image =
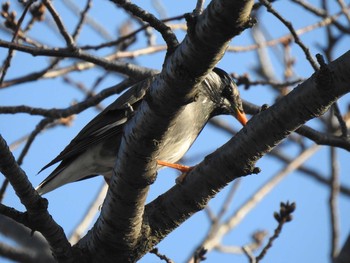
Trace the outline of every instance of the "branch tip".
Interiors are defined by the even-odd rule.
[[[333,73],[330,69],[328,65],[324,60],[323,56],[321,54],[317,54],[316,57],[318,62],[320,66],[319,70],[316,73],[316,78],[315,83],[316,81],[317,88],[319,91],[323,91],[325,92],[331,90],[333,87]]]
[[[252,173],[253,174],[259,174],[261,171],[262,170],[258,167],[254,167]]]

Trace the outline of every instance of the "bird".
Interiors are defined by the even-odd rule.
[[[103,175],[107,183],[112,176],[114,167],[117,160],[117,156],[123,133],[123,127],[136,113],[155,77],[155,75],[137,83],[120,96],[86,125],[59,155],[41,169],[39,173],[56,163],[61,162],[35,189],[41,196],[66,184],[90,178],[99,175]],[[166,166],[175,168],[185,173],[192,168],[177,163],[186,153],[198,136],[206,124],[212,117],[220,115],[233,115],[244,127],[248,120],[244,112],[241,100],[237,86],[228,73],[216,66],[199,85],[198,92],[195,99],[184,106],[181,112],[176,118],[174,124],[167,131],[157,160],[157,170]]]

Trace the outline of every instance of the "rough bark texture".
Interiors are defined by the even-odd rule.
[[[188,175],[184,184],[175,186],[166,193],[162,195],[147,206],[145,212],[143,241],[149,247],[154,246],[170,232],[197,211],[203,209],[210,199],[214,197],[216,193],[234,179],[254,172],[255,163],[265,154],[305,122],[326,112],[329,107],[341,96],[350,91],[350,51],[329,65],[329,70],[322,70],[316,73],[310,78],[273,106],[253,117],[246,126],[233,138],[229,142],[207,157]]]
[[[55,222],[47,210],[47,200],[40,197],[36,191],[35,191],[24,172],[18,165],[3,138],[0,135],[0,171],[10,182],[27,211],[27,212],[14,216],[12,211],[1,204],[0,208],[1,213],[5,214],[17,219],[17,220],[33,230],[41,232],[48,242],[54,254],[57,259],[64,258],[68,258],[72,256],[71,246],[65,237],[63,229]]]
[[[183,42],[170,57],[166,59],[162,72],[156,79],[151,87],[150,94],[141,106],[137,114],[127,125],[125,129],[126,136],[122,142],[118,156],[118,162],[115,167],[116,175],[112,178],[110,188],[103,206],[100,217],[91,231],[79,245],[79,247],[86,247],[94,261],[103,262],[115,261],[122,262],[133,261],[143,255],[147,250],[139,251],[138,255],[129,256],[134,252],[140,238],[145,200],[151,183],[155,180],[155,161],[159,147],[162,142],[162,136],[181,110],[181,106],[192,100],[195,96],[197,87],[206,75],[222,57],[230,39],[235,35],[239,33],[248,25],[250,20],[249,16],[253,1],[230,1],[212,1],[204,13],[199,17],[189,22],[189,33]],[[207,37],[215,31],[215,37]]]

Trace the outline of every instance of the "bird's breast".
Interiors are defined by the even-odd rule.
[[[167,138],[164,142],[163,146],[160,152],[158,159],[164,161],[173,163],[176,162],[181,159],[188,150],[194,141],[196,139],[190,134],[176,134],[171,137]]]
[[[200,110],[199,104],[193,103],[188,105],[175,121],[174,124],[169,127],[164,137],[163,145],[158,157],[159,160],[165,161],[173,163],[181,159],[192,145],[207,122],[210,115]]]

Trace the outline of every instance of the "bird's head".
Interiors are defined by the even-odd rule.
[[[243,110],[242,101],[240,97],[238,89],[235,83],[231,78],[228,73],[223,70],[218,68],[214,68],[213,71],[216,75],[216,76],[212,74],[205,80],[206,84],[206,90],[211,100],[216,104],[216,108],[213,113],[213,116],[223,114],[229,114],[234,116],[244,127],[248,121],[248,120]],[[221,83],[218,85],[217,80]],[[215,84],[210,82],[215,81]],[[219,78],[218,80],[217,75]]]

